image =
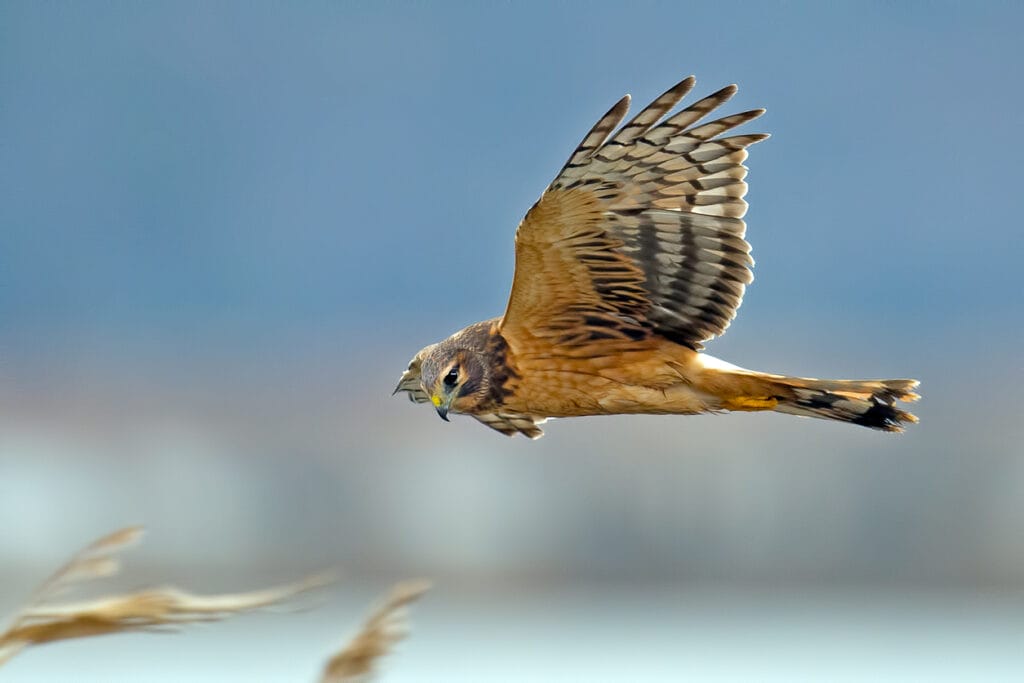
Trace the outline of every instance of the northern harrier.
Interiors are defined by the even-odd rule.
[[[697,124],[738,90],[732,84],[665,119],[696,82],[691,76],[666,92],[613,134],[625,116],[631,99],[626,95],[597,122],[517,228],[514,282],[504,316],[474,324],[416,353],[395,390],[408,392],[411,401],[432,403],[443,420],[451,413],[464,413],[507,435],[542,436],[539,424],[547,418],[611,414],[691,414],[726,411],[772,411],[848,422],[886,431],[902,431],[902,425],[918,419],[893,405],[896,400],[915,401],[917,380],[823,380],[773,375],[742,369],[702,353],[702,343],[724,332],[738,309],[746,286],[752,281],[750,246],[745,240],[746,147],[769,137],[765,134],[721,135],[762,115],[762,108]]]

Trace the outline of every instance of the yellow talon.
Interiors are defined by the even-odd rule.
[[[729,410],[736,411],[749,411],[770,410],[775,408],[778,403],[777,399],[773,397],[737,397],[726,401],[724,407]]]

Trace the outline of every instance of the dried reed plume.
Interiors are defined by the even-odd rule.
[[[0,634],[0,667],[26,647],[68,639],[134,631],[166,629],[197,622],[217,621],[232,615],[278,604],[334,580],[326,575],[311,576],[300,582],[265,590],[243,593],[201,596],[172,587],[151,589],[133,593],[109,596],[77,603],[53,604],[54,599],[74,586],[117,574],[121,565],[115,555],[136,542],[142,535],[141,527],[129,527],[105,536],[83,549],[41,585],[31,597],[28,605],[16,614],[10,627]]]
[[[320,683],[360,683],[373,679],[375,661],[384,655],[408,633],[407,606],[420,597],[429,589],[429,583],[425,581],[410,581],[396,585],[381,604],[370,614],[357,634],[327,662]]]

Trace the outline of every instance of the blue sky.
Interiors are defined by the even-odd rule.
[[[1016,206],[1022,104],[1019,7],[1005,2],[979,7],[949,3],[774,3],[724,10],[711,3],[551,4],[304,3],[300,5],[179,3],[111,4],[3,3],[0,16],[0,329],[13,347],[32,347],[37,336],[138,335],[160,341],[169,330],[189,329],[202,338],[271,338],[282,330],[300,336],[370,324],[394,331],[411,318],[426,326],[424,342],[476,319],[501,313],[511,276],[513,228],[594,120],[625,91],[641,105],[686,74],[697,74],[699,96],[734,81],[742,88],[728,111],[765,105],[769,113],[750,128],[774,134],[751,153],[749,236],[758,265],[740,320],[853,318],[868,326],[899,320],[915,325],[1021,329],[1018,266],[1022,250]]]
[[[445,680],[541,680],[554,669],[593,678],[644,662],[651,680],[712,679],[733,665],[786,679],[906,679],[925,671],[950,680],[1020,665],[1019,626],[1024,569],[1024,434],[1020,413],[1022,316],[1020,187],[1024,3],[691,3],[161,2],[0,2],[0,518],[18,520],[0,531],[0,612],[6,613],[73,548],[127,523],[145,523],[152,533],[135,566],[197,589],[263,585],[331,565],[382,590],[384,577],[432,576],[439,587],[416,611],[417,630],[394,680],[429,680],[432,661]],[[514,228],[595,120],[626,91],[640,107],[690,73],[699,79],[691,100],[735,81],[741,90],[723,114],[766,106],[768,113],[745,129],[773,134],[750,153],[748,233],[758,265],[738,318],[709,352],[747,368],[808,376],[910,376],[922,379],[921,423],[898,438],[834,423],[775,415],[591,418],[555,421],[540,442],[504,439],[462,415],[445,424],[431,410],[388,395],[413,352],[470,322],[501,314],[512,278]],[[25,681],[78,676],[145,678],[213,664],[225,651],[273,651],[282,668],[322,656],[295,650],[334,641],[341,618],[322,628],[268,621],[263,636],[224,630],[148,647],[131,639],[87,641],[64,657],[18,658]],[[789,585],[797,593],[710,593],[706,609],[683,595],[639,591],[664,579],[680,587]],[[804,586],[901,587],[899,591],[820,600]],[[523,603],[516,586],[551,580],[563,589]],[[950,590],[998,589],[983,604],[950,597]],[[476,601],[480,582],[491,581],[493,606]],[[607,579],[621,579],[625,598],[605,593]],[[466,657],[469,633],[487,640]],[[262,667],[263,657],[223,659]]]

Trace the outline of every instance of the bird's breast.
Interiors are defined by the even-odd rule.
[[[571,355],[550,350],[542,354],[510,354],[509,361],[515,363],[515,380],[510,383],[504,401],[504,409],[520,413],[548,417],[565,417],[589,415],[631,413],[682,413],[701,412],[707,409],[707,399],[692,387],[686,376],[695,352],[674,344],[665,349],[660,342],[648,346],[612,353],[580,353],[578,348]]]

